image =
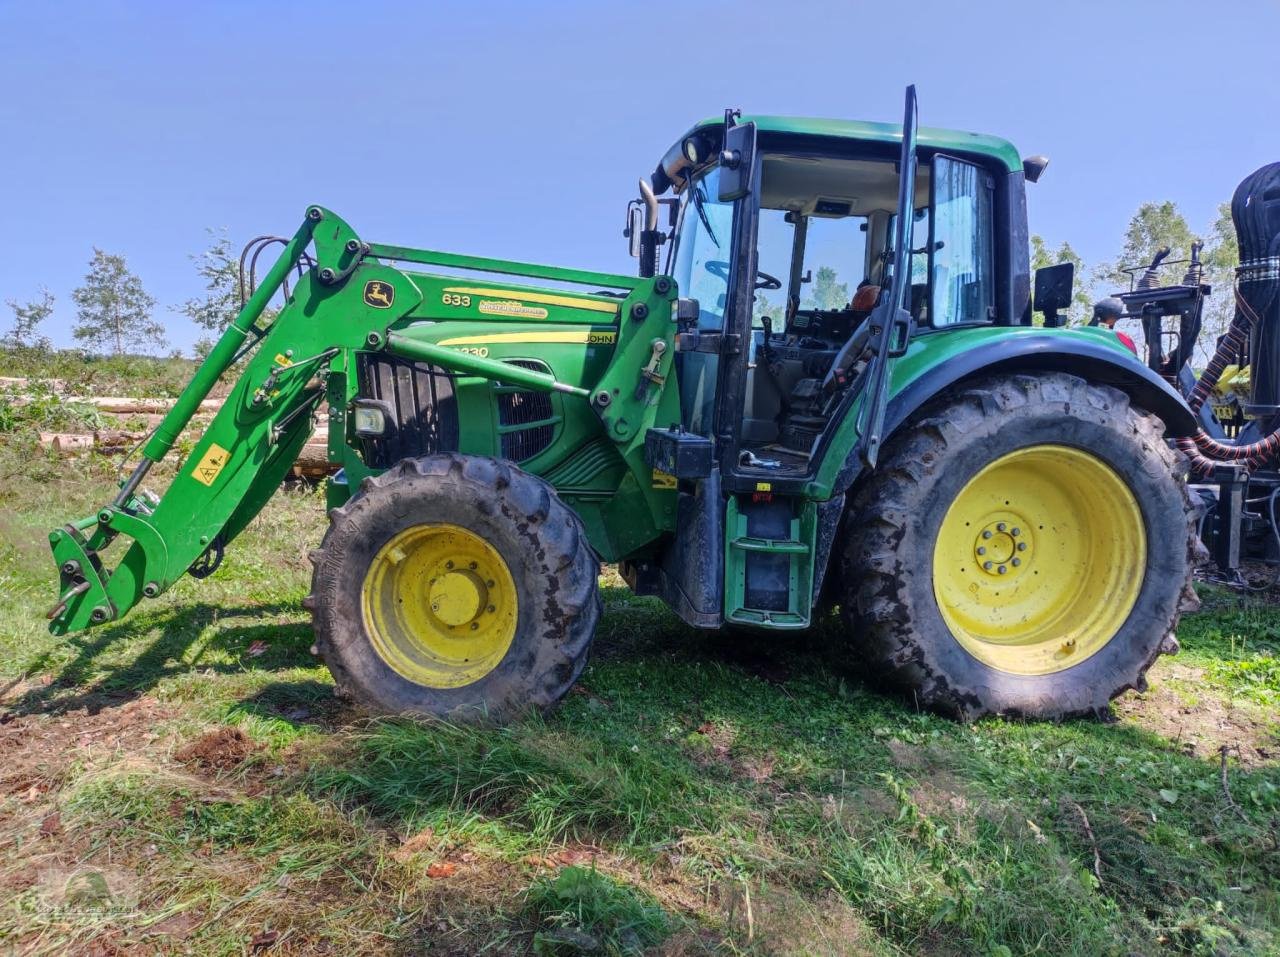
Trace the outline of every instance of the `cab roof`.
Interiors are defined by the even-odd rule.
[[[761,133],[824,137],[888,144],[901,144],[902,126],[895,124],[838,119],[765,115],[750,115],[741,117],[740,122],[754,122]],[[991,135],[921,126],[917,131],[918,148],[941,152],[960,152],[984,156],[1000,163],[1011,173],[1023,170],[1022,160],[1016,148],[1007,140]],[[685,137],[697,131],[723,126],[723,117],[710,117],[694,125],[672,148],[677,155]]]

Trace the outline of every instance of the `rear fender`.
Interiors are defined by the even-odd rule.
[[[1063,331],[1037,333],[1028,332],[983,341],[926,367],[896,390],[890,399],[886,413],[885,436],[891,436],[932,399],[950,388],[997,373],[1064,372],[1119,389],[1140,407],[1158,416],[1164,423],[1168,437],[1192,436],[1199,425],[1182,396],[1168,383],[1129,354],[1104,341],[1102,331],[1084,330],[1075,335]],[[862,473],[861,463],[851,456],[844,464],[834,486],[835,493],[846,492]]]

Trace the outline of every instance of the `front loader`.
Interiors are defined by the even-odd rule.
[[[154,434],[112,504],[50,533],[62,583],[50,626],[57,635],[117,620],[185,575],[213,574],[234,540],[274,493],[325,407],[329,418],[330,528],[312,555],[315,643],[342,690],[375,710],[503,719],[559,700],[581,672],[599,615],[598,563],[615,562],[635,592],[661,596],[691,626],[794,633],[834,604],[868,667],[931,707],[967,719],[990,713],[1051,717],[1098,713],[1171,650],[1199,547],[1180,454],[1165,440],[1196,435],[1197,421],[1179,392],[1107,330],[1034,327],[1024,191],[1045,165],[994,137],[916,128],[914,88],[908,90],[903,126],[726,114],[690,128],[645,180],[627,219],[639,275],[621,276],[369,243],[331,211],[314,206]],[[160,498],[143,487],[217,380],[238,366],[231,392]],[[1059,267],[1036,274],[1036,307],[1052,319],[1070,298]],[[110,569],[103,553],[116,538],[123,553]]]

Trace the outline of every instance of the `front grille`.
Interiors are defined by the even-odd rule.
[[[362,437],[362,450],[366,464],[374,468],[386,468],[405,458],[416,457],[442,451],[456,451],[459,446],[458,418],[452,377],[442,369],[427,364],[380,354],[360,353],[357,358],[357,379],[360,396],[385,401],[392,406],[395,425],[388,434],[380,437]]]
[[[549,447],[555,437],[554,409],[550,394],[503,387],[497,397],[498,418],[500,426],[511,431],[504,431],[501,436],[501,457],[517,462],[528,460]],[[550,373],[549,366],[538,360],[510,360],[511,364],[536,371]],[[526,428],[511,428],[525,425],[530,426]]]

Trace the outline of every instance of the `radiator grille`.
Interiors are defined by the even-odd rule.
[[[357,359],[357,378],[360,396],[390,402],[397,427],[384,437],[365,437],[361,439],[365,463],[374,468],[386,468],[405,458],[416,457],[442,451],[456,451],[459,446],[457,409],[452,378],[444,370],[427,364],[384,355],[361,353]]]
[[[498,419],[502,428],[529,426],[505,431],[501,436],[501,456],[516,462],[528,460],[546,449],[555,437],[554,409],[550,394],[504,387],[497,397]],[[510,360],[511,364],[535,371],[550,373],[549,366],[538,360]]]

